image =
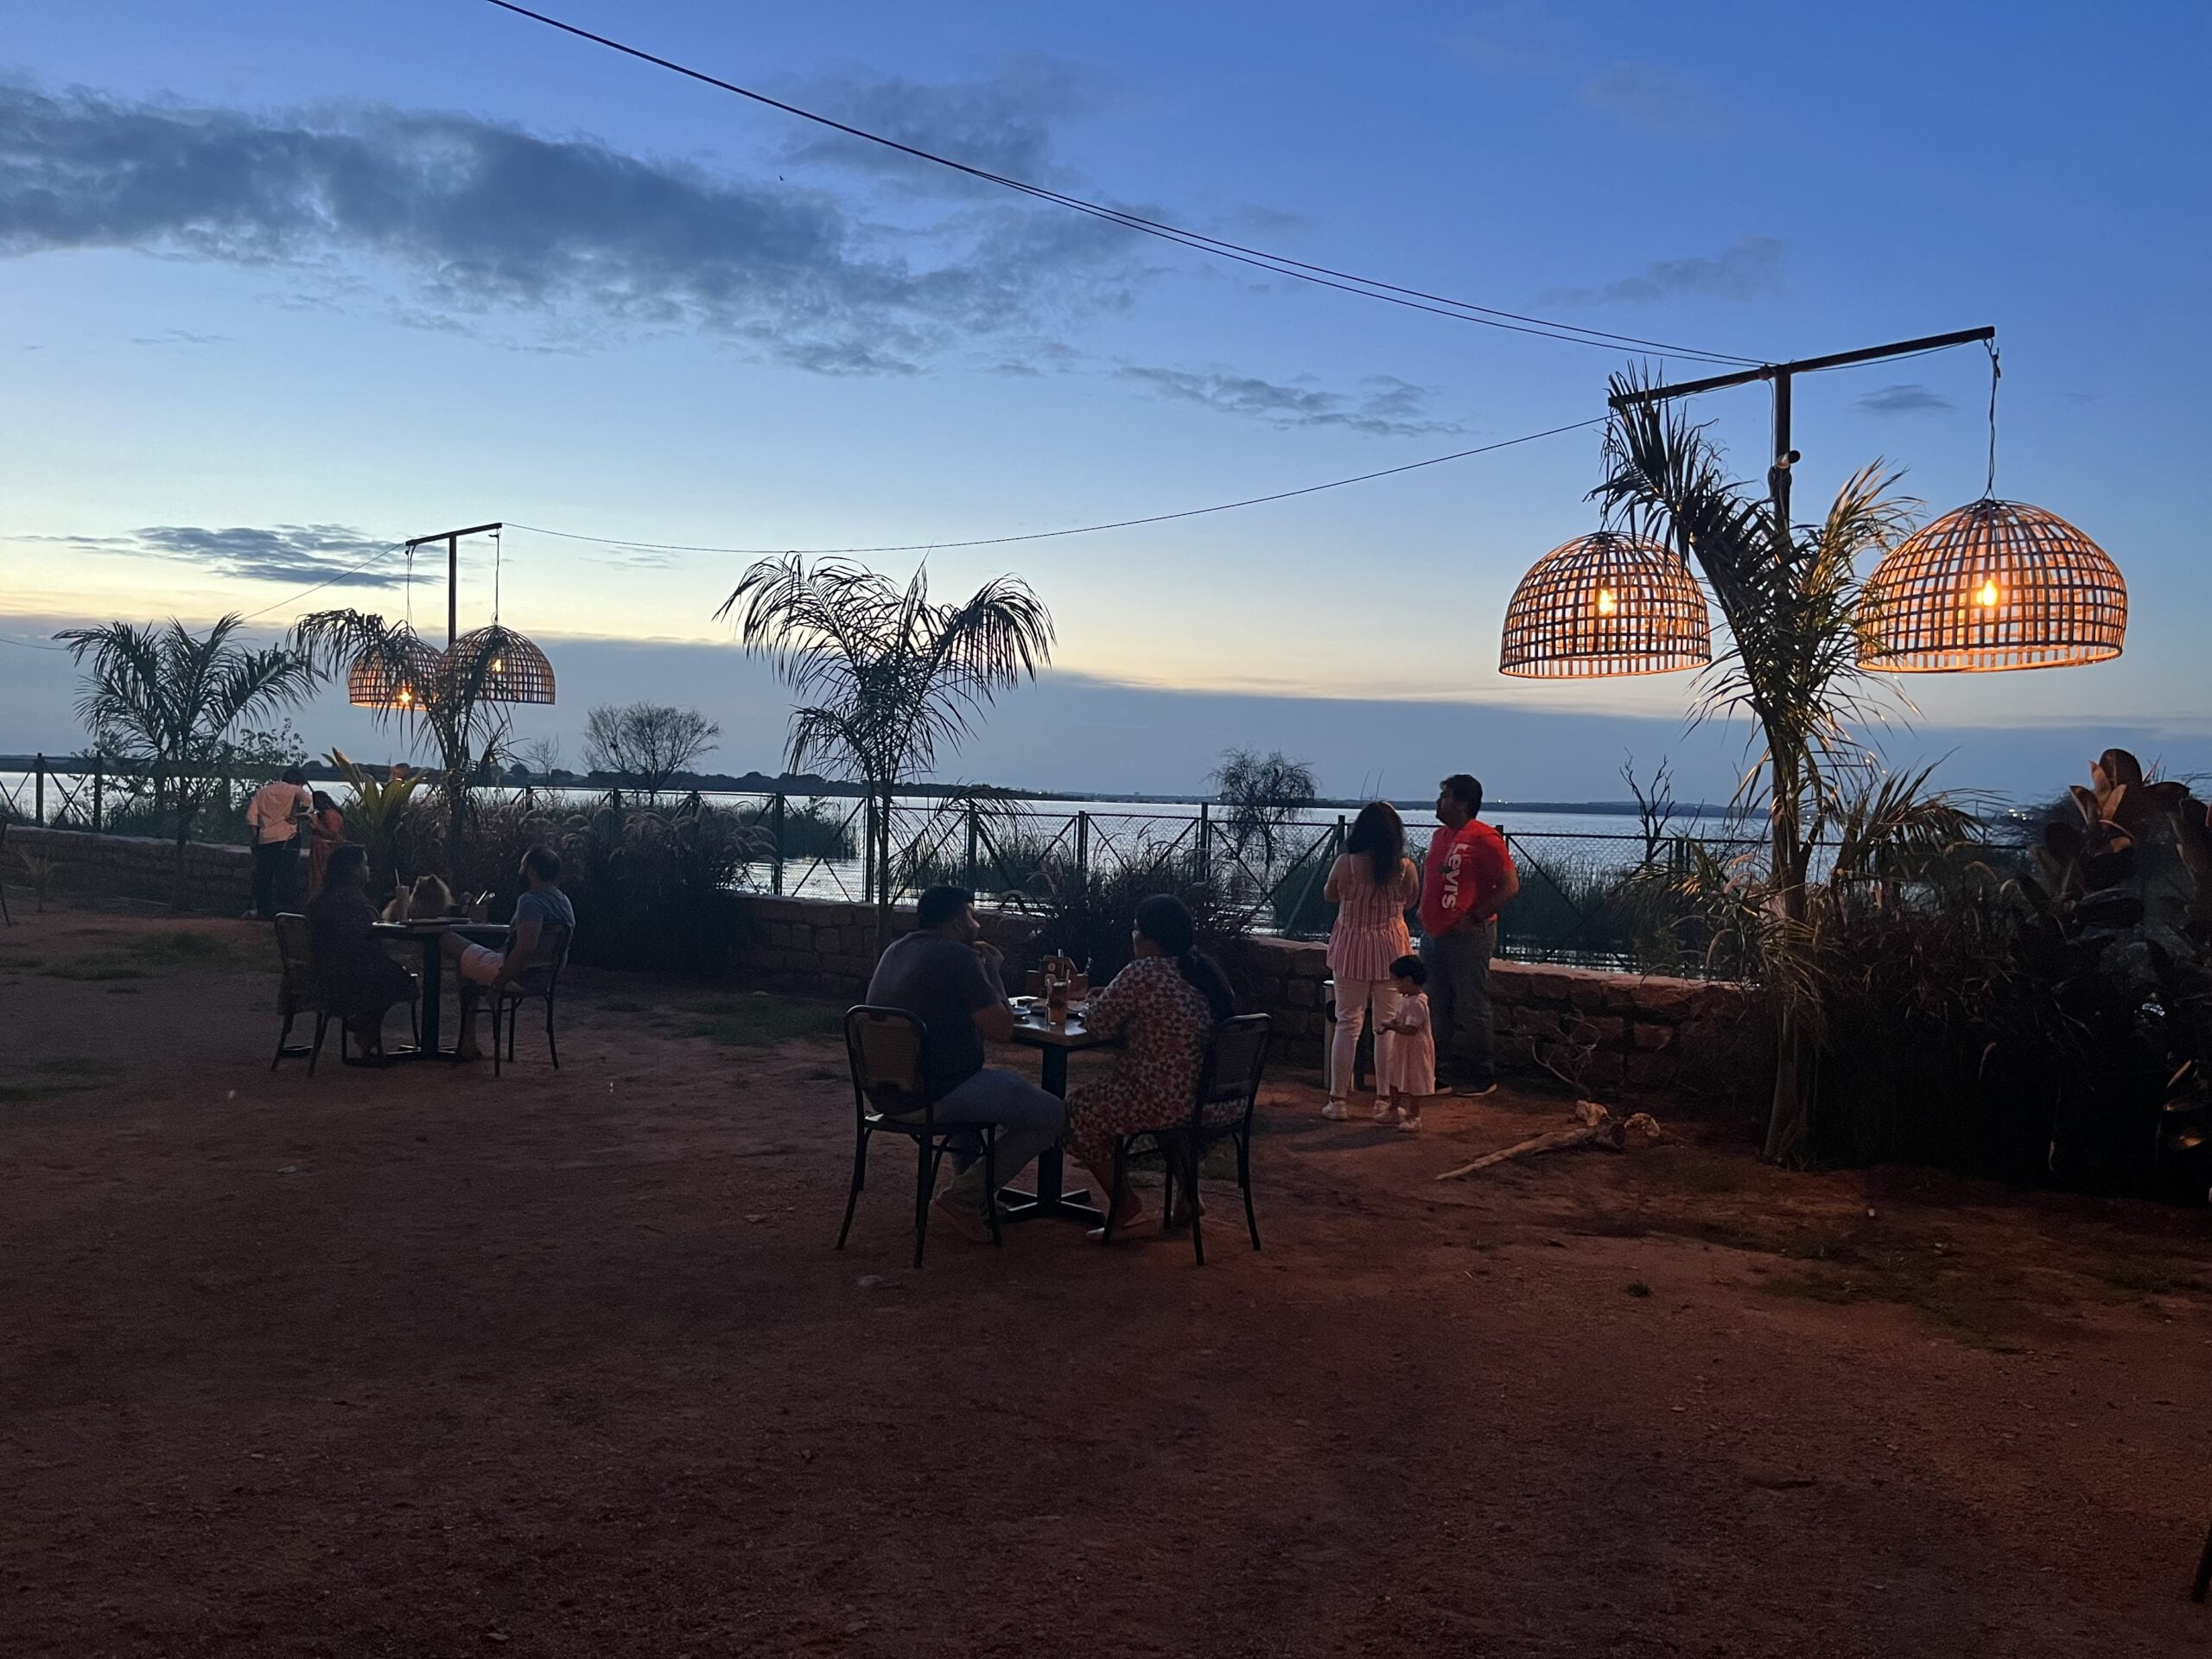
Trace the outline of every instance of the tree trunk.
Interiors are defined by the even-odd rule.
[[[1811,1135],[1813,1103],[1801,1011],[1793,1004],[1791,988],[1800,976],[1790,974],[1781,979],[1777,1001],[1777,1045],[1774,1088],[1762,1157],[1768,1162],[1784,1163],[1798,1156]],[[1802,928],[1807,914],[1802,821],[1802,772],[1796,758],[1777,746],[1770,734],[1769,741],[1773,794],[1770,804],[1772,876],[1784,926],[1783,949],[1792,953],[1802,949]]]

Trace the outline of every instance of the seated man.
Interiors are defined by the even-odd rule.
[[[455,960],[460,989],[461,1032],[454,1056],[466,1061],[483,1058],[476,1039],[476,1013],[485,988],[496,992],[535,964],[544,929],[555,924],[574,931],[575,914],[571,902],[557,884],[562,867],[560,858],[550,848],[541,845],[529,849],[519,867],[528,886],[517,900],[507,950],[500,952],[463,939],[458,932],[447,932],[441,944],[447,956]]]
[[[996,1176],[1007,1182],[1063,1132],[1065,1108],[1059,1099],[1014,1071],[985,1068],[983,1043],[1008,1039],[1014,1022],[1001,979],[1001,952],[981,938],[971,893],[952,887],[937,887],[921,894],[915,929],[885,950],[868,990],[868,1004],[908,1010],[925,1022],[924,1079],[939,1123],[997,1124]],[[964,1236],[982,1243],[989,1238],[984,1169],[976,1147],[955,1153],[957,1174],[934,1206]]]

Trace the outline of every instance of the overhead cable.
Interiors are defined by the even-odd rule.
[[[1669,344],[1492,308],[1268,252],[988,170],[826,116],[506,0],[486,0],[493,6],[589,42],[839,132],[1006,188],[1213,256],[1335,289],[1482,326],[1608,350],[1635,346],[1708,363],[1756,365],[1760,359]]]
[[[1610,416],[1597,417],[1438,456],[1319,484],[1202,507],[1055,530],[969,539],[900,544],[804,549],[674,544],[590,535],[508,521],[506,528],[603,546],[654,551],[777,556],[796,553],[810,556],[848,556],[933,551],[992,546],[1079,536],[1209,515],[1300,497],[1433,467],[1604,424]]]

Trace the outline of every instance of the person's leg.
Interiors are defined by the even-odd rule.
[[[274,886],[276,866],[273,855],[277,849],[272,843],[257,843],[252,849],[251,875],[253,900],[256,913],[261,919],[271,919],[277,913]]]
[[[936,1103],[933,1115],[940,1125],[996,1124],[999,1131],[995,1160],[998,1181],[1007,1184],[1045,1148],[1060,1138],[1067,1118],[1064,1102],[1015,1072],[986,1067]],[[985,1196],[982,1192],[983,1170],[979,1147],[955,1153],[956,1185],[980,1208]]]
[[[1458,1085],[1484,1090],[1495,1084],[1493,1015],[1489,989],[1489,968],[1495,937],[1493,924],[1458,932],[1444,941],[1453,1009],[1449,1064]],[[1446,1031],[1440,1027],[1436,1033],[1440,1070],[1446,1064]],[[1433,1015],[1435,998],[1431,996]]]
[[[1454,989],[1449,960],[1450,938],[1424,938],[1420,951],[1429,975],[1426,988],[1430,1003],[1432,1030],[1440,1073],[1452,1064],[1455,1019]]]
[[[1330,1116],[1342,1116],[1356,1083],[1356,1055],[1374,988],[1372,982],[1340,978],[1336,982],[1335,1020],[1330,1058],[1329,1103],[1338,1109]],[[1378,1076],[1380,1063],[1378,1033]]]
[[[440,949],[455,963],[455,979],[459,995],[460,1033],[454,1048],[457,1058],[471,1060],[482,1058],[476,1035],[476,1016],[482,999],[483,988],[494,984],[504,964],[504,955],[461,938],[456,932],[448,931],[442,938]]]

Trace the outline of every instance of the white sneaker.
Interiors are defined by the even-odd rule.
[[[1411,1133],[1418,1132],[1421,1126],[1421,1116],[1418,1114],[1399,1116],[1395,1126],[1399,1132]]]
[[[1378,1098],[1375,1103],[1371,1115],[1374,1121],[1380,1122],[1386,1122],[1391,1121],[1394,1116],[1394,1109],[1387,1099]]]
[[[1342,1101],[1332,1097],[1321,1109],[1320,1115],[1323,1118],[1332,1121],[1341,1121],[1349,1116],[1345,1103]]]

